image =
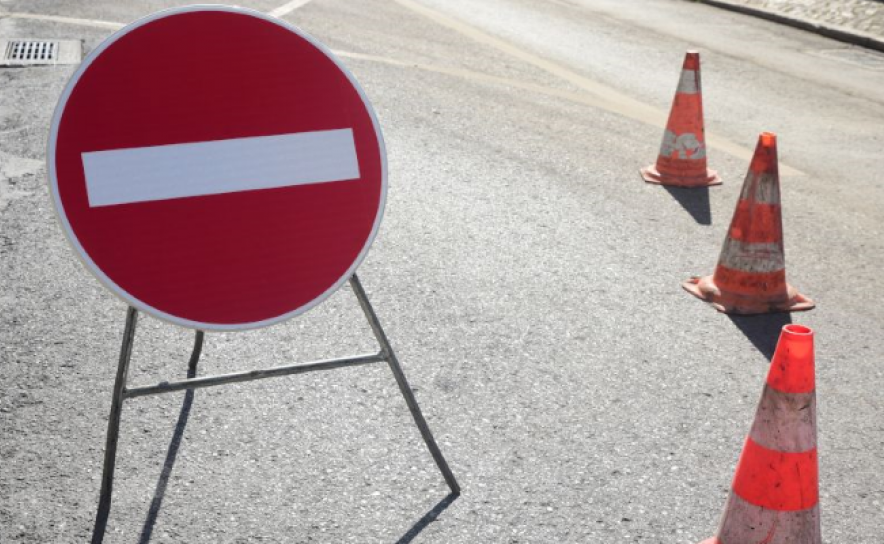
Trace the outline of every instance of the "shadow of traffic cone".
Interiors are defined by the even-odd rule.
[[[730,495],[724,511],[716,537],[705,540],[700,544],[821,544],[820,518],[818,500],[818,474],[814,351],[812,329],[799,325],[785,325],[782,330],[752,427],[737,466]]]
[[[642,177],[646,182],[664,185],[686,187],[700,187],[721,184],[721,179],[715,171],[707,169],[704,121],[703,116],[699,53],[695,51],[688,51],[685,57],[681,74],[656,163],[640,170]]]
[[[812,300],[800,294],[786,282],[776,140],[775,133],[762,133],[760,137],[715,270],[713,275],[686,281],[682,285],[689,293],[709,302],[721,312],[737,314],[753,314],[809,310],[815,306]]]

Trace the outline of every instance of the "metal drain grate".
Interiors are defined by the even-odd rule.
[[[75,64],[80,62],[82,50],[81,42],[74,40],[49,40],[27,39],[18,39],[14,40],[0,40],[0,51],[4,52],[0,62],[0,66],[51,65],[58,64]]]
[[[58,43],[49,41],[11,41],[7,44],[5,59],[13,61],[36,62],[50,63],[56,60],[58,48]]]

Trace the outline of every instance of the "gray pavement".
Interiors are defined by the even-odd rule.
[[[389,153],[390,195],[379,237],[359,272],[464,494],[452,498],[419,437],[390,373],[383,368],[351,369],[129,401],[124,408],[117,481],[106,543],[287,542],[431,543],[696,543],[713,534],[757,402],[779,327],[794,320],[817,332],[821,508],[826,543],[879,544],[884,515],[883,345],[884,309],[879,303],[883,261],[881,145],[884,140],[884,56],[776,24],[681,0],[484,0],[314,0],[283,15],[330,46],[358,78],[378,111]],[[80,266],[54,219],[46,189],[45,140],[52,109],[74,66],[0,69],[0,511],[0,543],[88,542],[94,518],[110,396],[126,308]],[[681,280],[713,271],[757,134],[766,129],[779,135],[789,281],[819,304],[805,314],[727,318],[681,291]],[[375,347],[351,293],[345,288],[308,314],[278,326],[239,334],[208,334],[200,372],[213,373],[364,352]],[[701,49],[710,164],[723,175],[724,186],[695,192],[669,191],[640,182],[638,170],[654,158],[686,48]],[[119,24],[185,1],[100,1],[0,0],[0,36],[82,39],[88,53]],[[184,376],[193,333],[146,317],[136,338],[131,381],[141,385]],[[281,8],[287,1],[241,2],[264,12]]]

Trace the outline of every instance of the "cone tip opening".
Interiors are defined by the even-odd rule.
[[[759,136],[757,145],[750,166],[750,170],[756,173],[766,172],[773,173],[777,173],[778,168],[776,135],[771,132],[762,132]]]
[[[776,134],[771,132],[763,132],[760,136],[761,145],[765,147],[776,147]]]
[[[814,332],[808,327],[802,325],[796,324],[788,324],[783,327],[783,333],[791,336],[795,336],[812,337]]]
[[[683,65],[683,69],[688,70],[698,70],[700,61],[699,56],[699,52],[695,50],[688,50],[686,53]]]
[[[815,389],[815,364],[813,331],[809,327],[795,324],[787,324],[782,328],[782,332],[772,359],[767,379],[767,385],[780,392],[797,394],[802,393],[812,393]]]

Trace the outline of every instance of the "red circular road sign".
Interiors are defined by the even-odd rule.
[[[261,327],[300,314],[324,300],[350,277],[365,256],[380,224],[386,195],[386,159],[380,128],[369,102],[351,74],[322,45],[287,23],[251,10],[217,6],[196,6],[160,12],[130,25],[110,37],[88,56],[65,87],[52,121],[48,153],[49,180],[55,207],[64,231],[89,270],[112,291],[137,308],[177,324],[200,329],[231,330]]]

